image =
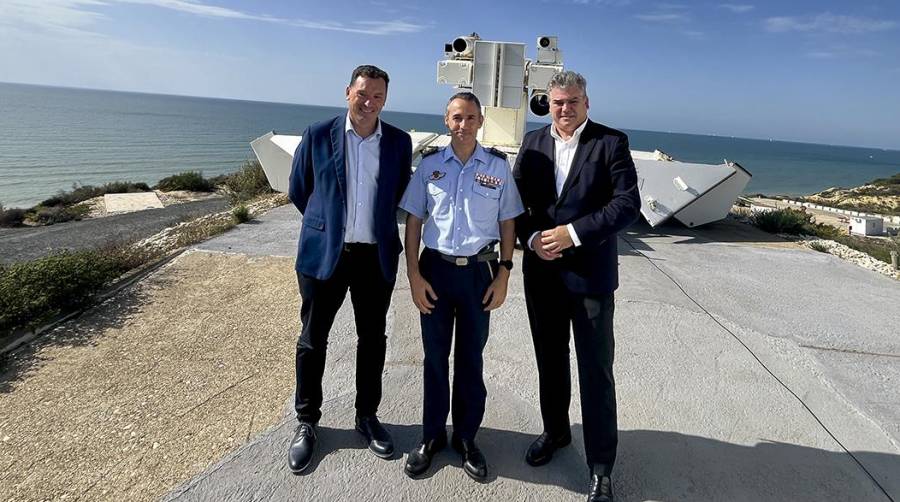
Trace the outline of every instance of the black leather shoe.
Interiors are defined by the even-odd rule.
[[[591,479],[587,501],[590,502],[613,502],[614,498],[613,493],[612,484],[610,476],[599,473],[595,473],[591,475]]]
[[[413,477],[420,475],[426,471],[430,467],[433,456],[438,452],[446,447],[446,436],[435,439],[424,441],[415,449],[408,453],[404,470],[407,475]]]
[[[392,457],[394,452],[394,447],[392,439],[390,435],[375,416],[367,417],[356,417],[356,430],[364,436],[368,443],[369,450],[378,457],[386,459]]]
[[[452,445],[455,450],[463,456],[464,463],[463,468],[467,475],[476,480],[481,481],[487,477],[487,467],[485,458],[473,440],[460,440],[454,437],[452,441]]]
[[[314,452],[317,438],[314,424],[301,421],[290,444],[288,455],[288,464],[290,469],[294,474],[298,474],[304,471],[309,465],[312,459]]]
[[[568,445],[571,443],[571,434],[568,432],[561,436],[555,437],[551,437],[549,433],[544,432],[531,444],[526,454],[525,459],[528,464],[535,467],[548,463],[556,450]]]

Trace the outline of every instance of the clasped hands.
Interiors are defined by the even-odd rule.
[[[560,225],[554,228],[549,229],[535,235],[530,244],[530,246],[542,260],[553,260],[561,257],[562,251],[574,245],[574,243],[566,225]]]

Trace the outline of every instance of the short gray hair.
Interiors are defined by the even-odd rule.
[[[554,75],[550,80],[547,88],[548,92],[555,88],[560,88],[560,89],[576,87],[580,89],[585,96],[587,96],[586,89],[586,79],[580,74],[573,71],[564,71]]]

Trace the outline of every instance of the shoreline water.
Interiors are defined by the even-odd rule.
[[[151,184],[165,176],[189,170],[199,170],[207,177],[235,170],[242,161],[253,157],[248,142],[270,130],[299,135],[307,124],[345,112],[343,108],[120,92],[47,87],[0,83],[0,101],[4,102],[4,113],[0,115],[0,202],[6,207],[30,206],[78,183],[95,185],[113,181],[145,181]],[[738,162],[754,175],[745,193],[807,195],[834,186],[855,186],[877,177],[888,176],[900,171],[900,151],[859,147],[849,147],[624,129],[634,150],[659,149],[682,161],[719,164],[725,159]],[[433,115],[385,111],[384,119],[404,129],[443,131],[442,117]],[[530,129],[544,126],[536,122],[528,124]]]

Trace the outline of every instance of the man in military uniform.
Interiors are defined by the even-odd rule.
[[[421,444],[408,454],[404,472],[417,477],[429,468],[433,455],[447,445],[446,423],[451,407],[448,360],[456,322],[452,408],[453,432],[451,444],[463,457],[465,473],[478,481],[487,477],[486,460],[473,441],[484,416],[486,392],[483,380],[483,350],[488,337],[490,312],[505,302],[515,240],[514,218],[524,210],[505,155],[497,150],[484,148],[476,141],[476,135],[484,120],[478,98],[467,91],[450,97],[444,120],[450,131],[451,144],[425,156],[414,174],[399,206],[408,212],[405,240],[408,276],[414,303],[421,313],[421,325],[425,357],[424,378],[423,436]],[[500,262],[493,246],[500,240]],[[420,238],[426,247],[419,257]]]

